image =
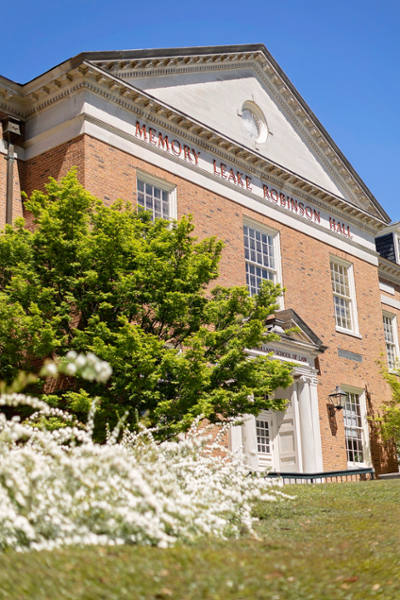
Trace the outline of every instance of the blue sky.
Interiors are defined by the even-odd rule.
[[[85,0],[21,1],[15,0],[2,5],[2,56],[0,73],[13,80],[24,83],[66,59],[83,51],[252,43],[264,43],[359,174],[393,220],[400,220],[400,201],[398,189],[400,160],[400,0],[201,0],[196,3],[182,0]]]

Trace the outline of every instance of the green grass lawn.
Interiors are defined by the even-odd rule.
[[[212,600],[247,599],[294,600],[309,599],[322,600],[379,598],[385,600],[400,600],[400,480],[358,483],[292,486],[284,490],[297,496],[294,500],[281,503],[266,503],[257,507],[259,541],[246,537],[227,541],[203,540],[191,546],[176,546],[168,550],[126,546],[111,548],[97,547],[50,552],[10,553],[0,555],[0,600],[132,600],[141,599]]]

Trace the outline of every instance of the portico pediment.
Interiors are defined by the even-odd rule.
[[[279,340],[274,341],[263,344],[260,348],[254,348],[249,353],[255,355],[270,353],[275,358],[292,363],[299,366],[306,367],[314,371],[315,365],[315,360],[319,354],[323,353],[328,348],[321,340],[293,309],[287,309],[278,311],[273,315],[267,319],[267,332],[279,335]]]
[[[276,312],[273,316],[267,326],[273,331],[279,326],[283,329],[283,333],[281,335],[282,339],[289,341],[300,342],[312,346],[316,352],[321,353],[325,351],[328,348],[299,315],[292,309],[284,309]]]

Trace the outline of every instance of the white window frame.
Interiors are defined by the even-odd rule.
[[[272,456],[272,438],[271,423],[271,419],[267,417],[262,415],[258,415],[255,419],[256,419],[256,435],[257,449],[258,455],[267,456]],[[268,442],[259,442],[259,429],[262,434],[261,429],[268,432]],[[268,452],[264,452],[260,450],[260,446],[268,446]],[[264,425],[258,425],[262,423]]]
[[[139,169],[136,169],[136,197],[138,192],[138,185],[137,187],[138,180],[157,188],[169,194],[169,219],[177,219],[177,186],[161,178],[157,177]]]
[[[344,391],[350,394],[356,394],[359,398],[361,418],[362,436],[363,460],[362,462],[348,461],[347,462],[349,468],[356,468],[371,467],[372,465],[369,432],[367,413],[365,389],[355,387],[341,383],[340,386]],[[346,438],[345,439],[345,450],[347,456],[347,451]],[[343,425],[345,430],[344,417],[345,413],[343,412]],[[344,407],[343,411],[346,411]]]
[[[396,262],[399,266],[400,264],[400,237],[397,233],[393,233],[393,239],[395,254]]]
[[[254,419],[254,446],[258,460],[258,464],[261,470],[270,469],[276,469],[277,462],[276,461],[275,444],[276,428],[276,416],[274,412],[270,410],[268,411],[261,411]],[[258,452],[257,421],[265,421],[268,423],[269,437],[269,453]]]
[[[390,319],[392,328],[393,340],[392,344],[394,348],[395,358],[395,363],[398,364],[400,354],[399,345],[397,319],[396,315],[385,310],[382,311],[382,316]],[[391,372],[396,370],[396,368],[390,368],[389,363],[387,351],[387,342],[385,338],[386,356],[387,360],[388,368]]]
[[[272,237],[275,263],[275,269],[266,269],[275,273],[275,277],[273,281],[274,284],[280,284],[283,288],[281,262],[280,239],[279,231],[250,218],[243,218],[243,226],[249,227],[256,230],[261,233]],[[277,299],[280,309],[284,309],[284,299],[283,294]],[[260,267],[261,265],[245,258],[245,264],[250,263]],[[244,254],[244,233],[242,227],[243,252]]]
[[[347,329],[337,325],[336,318],[335,304],[333,303],[336,331],[360,338],[362,337],[359,332],[358,312],[357,310],[356,293],[353,264],[350,262],[335,255],[330,255],[329,271],[330,279],[331,277],[331,263],[344,267],[347,270],[347,274],[349,286],[349,291],[350,313],[352,324],[352,329]],[[333,290],[331,280],[332,300],[336,294]]]

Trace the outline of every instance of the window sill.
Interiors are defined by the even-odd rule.
[[[348,468],[349,470],[354,469],[354,470],[364,468],[369,468],[372,466],[364,462],[360,463],[354,463],[348,462]]]
[[[338,333],[344,334],[349,336],[354,337],[358,339],[362,339],[362,336],[358,333],[335,326],[337,327],[335,328]]]
[[[395,369],[392,369],[388,368],[388,371],[390,374],[399,376],[400,374],[400,373],[399,369],[393,368]]]

